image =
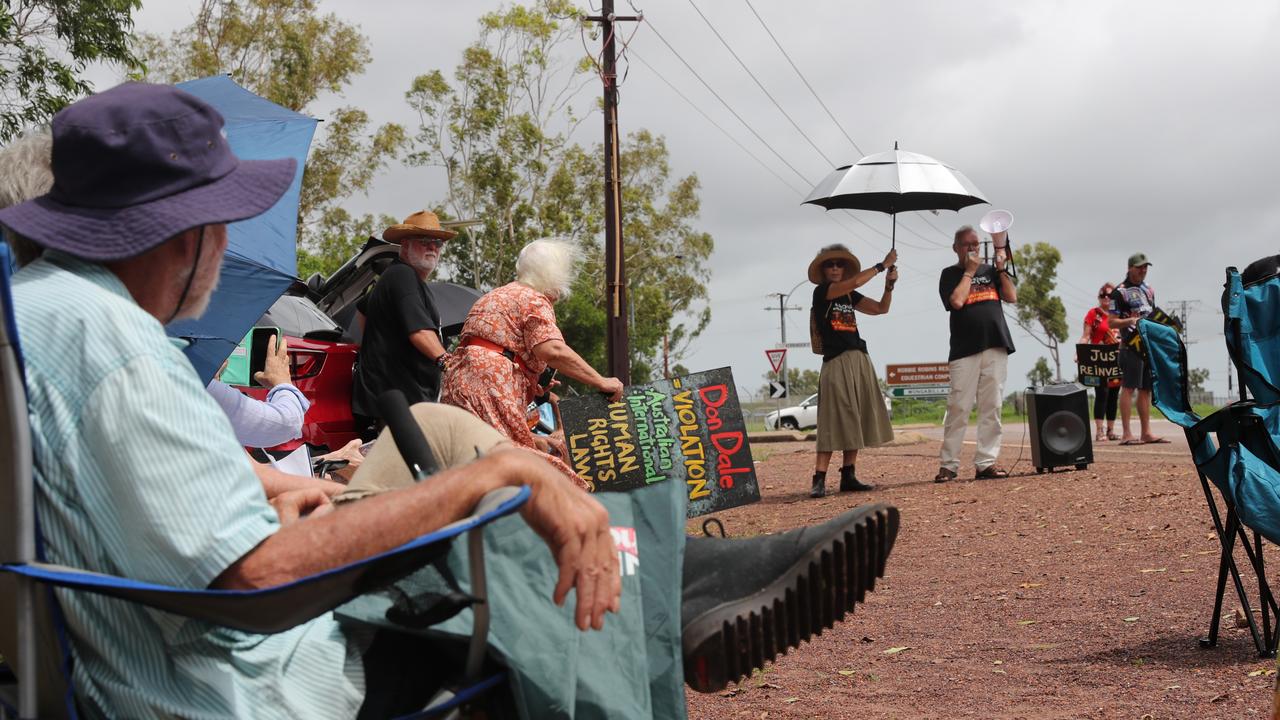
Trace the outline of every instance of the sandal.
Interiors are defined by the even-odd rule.
[[[1121,439],[1120,435],[1114,432],[1107,432],[1106,439],[1110,441],[1117,441]]]
[[[1171,442],[1167,439],[1162,437],[1158,437],[1152,439],[1143,441],[1144,444],[1168,444]]]
[[[991,465],[984,469],[976,470],[975,475],[975,479],[999,479],[1008,478],[1010,474],[1006,470],[999,468],[995,465]]]
[[[1127,440],[1123,440],[1120,444],[1122,446],[1127,446],[1142,445],[1147,443],[1140,439],[1136,438],[1132,438]]]
[[[943,483],[957,478],[957,473],[944,467],[939,469],[933,480],[936,483]]]
[[[1106,434],[1102,432],[1097,432],[1093,441],[1098,442],[1103,442],[1107,440]]]

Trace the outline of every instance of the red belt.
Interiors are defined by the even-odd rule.
[[[526,373],[531,372],[519,354],[498,344],[485,339],[473,336],[469,336],[461,341],[460,347],[466,347],[470,346],[479,347],[501,355],[505,357]]]

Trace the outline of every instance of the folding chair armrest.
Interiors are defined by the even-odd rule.
[[[178,588],[41,563],[10,564],[0,565],[0,572],[11,572],[53,586],[111,596],[180,615],[247,632],[267,634],[281,632],[320,615],[363,593],[385,585],[422,566],[447,550],[449,541],[460,534],[514,512],[529,499],[531,492],[527,485],[517,488],[502,488],[487,494],[470,516],[381,554],[286,584],[257,590],[218,590]]]

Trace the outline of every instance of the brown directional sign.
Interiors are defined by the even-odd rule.
[[[949,385],[949,363],[942,362],[940,363],[901,364],[886,365],[886,384],[892,386],[915,385]]]

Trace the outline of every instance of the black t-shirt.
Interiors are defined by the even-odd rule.
[[[1132,283],[1127,279],[1114,289],[1111,296],[1114,312],[1119,318],[1146,317],[1154,311],[1154,291],[1144,283]],[[1122,348],[1129,342],[1137,331],[1136,326],[1120,328]]]
[[[420,330],[438,330],[440,322],[430,291],[409,265],[398,260],[387,267],[370,292],[357,304],[366,320],[353,383],[352,409],[355,413],[372,417],[380,417],[376,399],[387,390],[400,389],[410,404],[427,401],[436,401],[439,393],[441,372],[438,366],[415,348],[409,339],[410,334]]]
[[[823,346],[823,361],[831,360],[848,350],[858,350],[866,352],[866,343],[861,337],[858,329],[855,312],[855,307],[864,296],[855,290],[844,296],[829,301],[826,296],[832,282],[823,282],[814,289],[812,306],[816,315]]]
[[[999,280],[997,272],[993,265],[981,264],[977,269],[971,283],[970,292],[964,306],[957,311],[951,307],[950,296],[959,283],[964,272],[963,267],[955,265],[944,268],[941,272],[939,290],[943,305],[950,314],[950,361],[976,354],[995,347],[1004,347],[1011,355],[1015,350],[1003,311],[1003,303],[999,294]]]

